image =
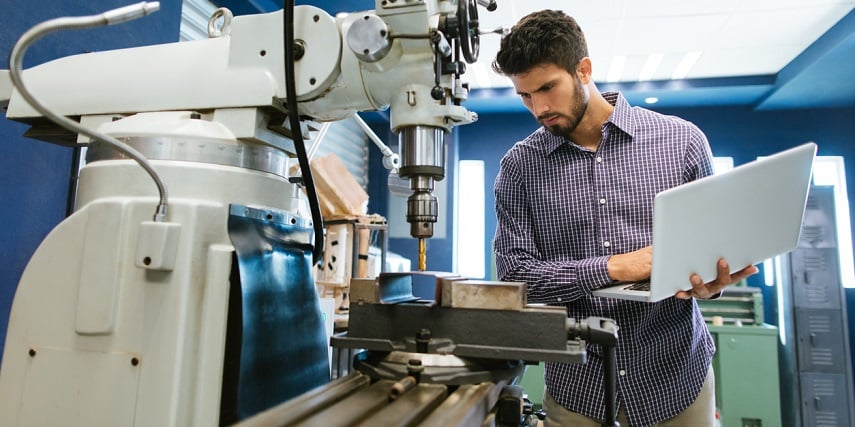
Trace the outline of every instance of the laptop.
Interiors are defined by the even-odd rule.
[[[693,272],[699,274],[706,283],[717,277],[716,263],[719,258],[725,257],[733,272],[794,249],[798,243],[811,177],[813,160],[816,152],[816,143],[809,142],[739,166],[722,174],[710,176],[663,191],[656,195],[654,201],[652,242],[653,248],[651,277],[647,291],[647,283],[623,283],[593,290],[595,296],[650,302],[658,301],[674,295],[677,291],[692,289],[688,279]]]

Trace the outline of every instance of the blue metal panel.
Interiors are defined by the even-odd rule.
[[[312,274],[312,226],[297,223],[299,219],[276,211],[255,209],[232,204],[228,224],[230,238],[236,250],[240,272],[240,296],[230,301],[230,323],[239,321],[239,326],[233,329],[239,336],[240,350],[227,348],[227,355],[236,350],[239,356],[236,411],[239,419],[246,418],[328,382],[330,378],[326,332]],[[240,302],[240,310],[233,311],[231,304]]]

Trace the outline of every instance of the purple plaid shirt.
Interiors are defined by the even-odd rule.
[[[617,370],[618,405],[625,407],[631,425],[649,425],[671,418],[689,407],[701,390],[715,348],[695,301],[669,298],[654,304],[592,297],[591,290],[613,283],[607,275],[606,261],[610,255],[629,252],[651,244],[653,199],[657,192],[712,174],[712,156],[706,136],[691,122],[632,106],[619,93],[604,93],[604,97],[616,108],[602,128],[602,138],[596,153],[541,128],[512,147],[504,157],[494,186],[498,224],[494,244],[499,279],[528,283],[528,302],[565,306],[569,316],[578,319],[596,316],[614,319],[618,326]],[[587,364],[546,363],[545,386],[552,397],[566,408],[596,419],[604,419],[602,352],[598,345],[587,345]]]

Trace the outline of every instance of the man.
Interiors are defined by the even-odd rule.
[[[621,425],[664,425],[697,426],[714,425],[714,380],[711,361],[715,348],[694,298],[713,298],[726,287],[758,271],[751,265],[731,275],[726,260],[719,260],[717,279],[705,284],[696,274],[686,278],[692,289],[653,304],[593,297],[590,291],[606,285],[649,279],[652,256],[651,240],[653,199],[657,192],[712,174],[711,150],[704,134],[690,122],[629,105],[619,93],[599,93],[592,79],[592,66],[583,32],[574,19],[559,11],[546,10],[527,15],[503,38],[493,68],[511,79],[516,91],[542,127],[513,146],[504,157],[495,184],[498,225],[494,243],[499,279],[527,282],[529,302],[565,306],[570,317],[580,319],[596,316],[614,319],[620,328],[617,352],[617,388],[618,418]],[[587,364],[546,363],[544,406],[547,426],[599,426],[605,417],[601,347],[589,344]]]

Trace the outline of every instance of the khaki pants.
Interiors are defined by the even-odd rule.
[[[715,377],[711,366],[699,395],[690,407],[674,417],[655,425],[662,427],[715,427]],[[543,408],[547,415],[544,423],[544,427],[602,427],[602,420],[597,420],[568,410],[559,404],[545,390],[543,402]],[[621,427],[630,427],[624,408],[622,406],[618,413],[618,421]]]

